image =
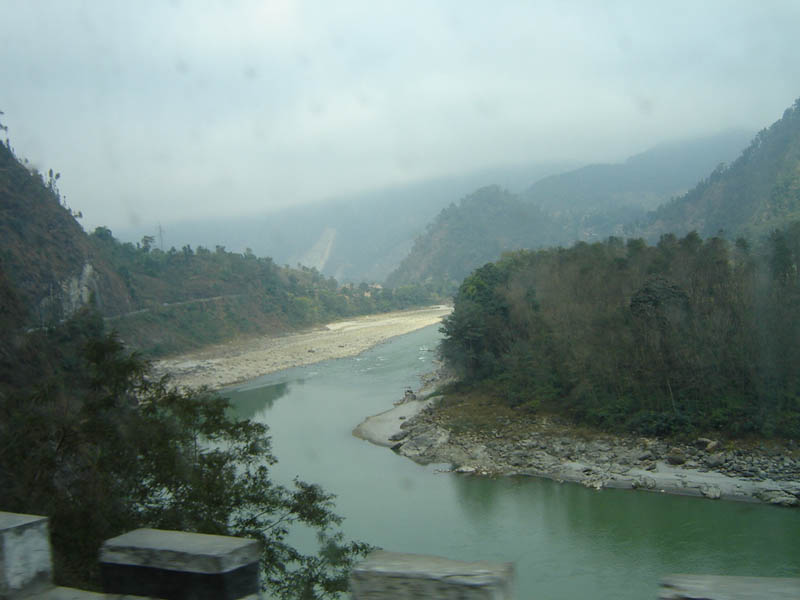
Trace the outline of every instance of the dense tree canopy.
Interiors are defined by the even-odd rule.
[[[800,319],[800,222],[774,232],[754,251],[744,239],[732,244],[718,237],[703,240],[694,232],[681,239],[665,234],[655,247],[641,241],[609,238],[606,242],[554,249],[509,253],[496,263],[479,268],[463,282],[455,299],[455,311],[444,321],[442,355],[468,386],[482,388],[514,405],[566,414],[579,421],[607,428],[623,428],[651,434],[717,430],[736,435],[748,434],[796,436],[800,434]]]

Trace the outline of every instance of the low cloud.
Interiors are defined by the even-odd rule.
[[[626,2],[506,2],[495,7],[483,2],[172,2],[54,2],[4,2],[0,34],[7,43],[0,74],[6,83],[0,101],[17,153],[63,172],[61,186],[72,206],[83,211],[87,227],[125,225],[134,214],[143,222],[163,222],[201,215],[253,213],[376,187],[491,165],[561,159],[580,161],[617,160],[661,141],[741,127],[758,129],[777,119],[800,92],[800,61],[796,60],[796,33],[800,28],[800,5],[794,2],[682,2],[660,5]]]

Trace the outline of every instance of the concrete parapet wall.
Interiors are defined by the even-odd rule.
[[[112,595],[72,588],[62,587],[53,587],[47,590],[29,597],[24,600],[156,600],[138,596],[120,595]]]
[[[100,556],[104,592],[111,594],[125,594],[163,598],[169,600],[236,600],[258,595],[260,591],[259,575],[260,543],[255,540],[222,536],[150,529],[139,529],[108,540],[102,546]]]
[[[395,600],[424,598],[430,600],[446,599],[459,600],[511,600],[513,592],[513,565],[509,563],[473,562],[456,561],[433,556],[375,551],[355,567],[351,575],[350,585],[352,598],[356,600]]]
[[[13,600],[45,590],[52,586],[52,562],[47,518],[42,516],[0,512],[0,600]]]
[[[105,594],[53,586],[52,565],[47,517],[0,512],[0,600],[141,600],[145,597],[172,600],[258,600],[260,595],[259,566],[261,548],[258,540],[150,529],[136,530],[106,541],[101,550],[101,562]],[[470,562],[456,561],[434,556],[375,551],[353,569],[350,581],[353,600],[398,600],[423,598],[427,600],[511,600],[513,593],[513,567],[512,563]],[[800,600],[800,579],[698,575],[669,575],[662,580],[658,599],[666,600]]]
[[[800,579],[794,578],[747,577],[731,576],[700,575],[670,575],[662,580],[660,588],[659,600],[800,600]]]

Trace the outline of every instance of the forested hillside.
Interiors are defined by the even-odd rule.
[[[570,248],[515,252],[476,270],[460,285],[453,314],[445,320],[442,352],[447,364],[462,377],[464,389],[481,390],[489,397],[539,413],[564,414],[579,423],[646,434],[720,431],[732,435],[755,434],[794,437],[800,434],[800,319],[800,222],[774,232],[754,249],[742,238],[734,244],[717,237],[702,240],[694,231],[682,238],[667,234],[653,247],[638,239],[611,238],[601,243],[579,243]]]
[[[173,248],[166,252],[152,246],[153,238],[144,237],[142,244],[119,243],[107,228],[99,228],[88,237],[99,254],[107,256],[125,283],[136,310],[119,316],[110,316],[108,321],[129,345],[145,350],[153,356],[225,340],[237,335],[276,334],[344,317],[411,307],[433,302],[436,297],[419,286],[406,286],[395,289],[371,288],[365,284],[339,286],[335,279],[325,277],[315,269],[303,267],[293,268],[277,266],[270,258],[258,258],[250,250],[242,254],[229,252],[219,245],[212,251],[201,246],[193,250],[188,244],[179,251]]]
[[[0,145],[0,292],[3,298],[0,319],[5,331],[3,347],[27,328],[50,327],[91,303],[121,335],[124,343],[153,355],[167,353],[216,342],[241,334],[280,333],[342,317],[421,305],[434,300],[434,296],[419,287],[409,286],[395,290],[352,285],[340,286],[334,279],[322,276],[316,269],[280,267],[269,258],[256,257],[250,250],[236,254],[219,245],[212,251],[203,247],[160,250],[153,237],[145,236],[139,244],[118,242],[107,227],[98,227],[90,236],[84,232],[58,190],[58,173],[42,174],[19,161],[8,146]]]
[[[93,293],[100,309],[109,312],[126,312],[134,308],[122,281],[106,257],[95,253],[90,241],[60,195],[57,184],[60,175],[51,170],[46,175],[20,162],[9,147],[0,143],[0,268],[21,305],[16,324],[38,325],[60,319],[81,305],[83,298]],[[91,265],[90,271],[84,274],[87,263]]]
[[[752,236],[766,233],[800,216],[800,98],[785,111],[782,118],[756,135],[752,142],[732,164],[720,166],[688,193],[659,208],[635,229],[636,233],[655,240],[661,233],[672,232],[681,235],[694,229],[702,236],[722,234],[730,239],[740,235]]]
[[[464,276],[480,264],[497,259],[503,251],[522,248],[537,248],[559,244],[570,244],[577,240],[594,241],[622,233],[626,224],[644,217],[649,210],[672,197],[683,193],[721,162],[733,159],[747,143],[750,135],[745,132],[735,131],[708,137],[664,144],[628,159],[625,163],[592,165],[542,179],[521,194],[511,194],[495,186],[480,190],[443,210],[417,239],[409,254],[386,281],[390,285],[426,282],[452,294]]]

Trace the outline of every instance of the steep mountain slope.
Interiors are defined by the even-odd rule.
[[[0,264],[8,285],[14,292],[25,314],[24,320],[33,325],[68,316],[87,301],[92,294],[100,308],[109,311],[123,312],[133,307],[125,286],[106,258],[94,250],[86,235],[69,210],[61,202],[56,185],[57,175],[49,174],[46,181],[38,171],[29,170],[17,160],[10,148],[0,145]]]
[[[592,165],[540,180],[522,194],[514,195],[496,188],[486,188],[443,210],[416,241],[410,253],[387,280],[388,286],[435,281],[443,292],[453,292],[457,283],[478,265],[497,259],[503,251],[520,248],[539,248],[547,245],[568,244],[577,240],[589,241],[623,233],[623,225],[644,215],[646,211],[669,197],[682,193],[716,165],[737,155],[749,136],[743,132],[728,132],[716,136],[661,145],[617,165]]]
[[[752,142],[732,164],[718,168],[688,193],[661,207],[646,218],[634,231],[638,234],[653,239],[666,232],[683,233],[696,229],[703,237],[723,232],[727,237],[743,236],[757,236],[800,216],[800,98],[787,110],[779,121],[758,133]]]

